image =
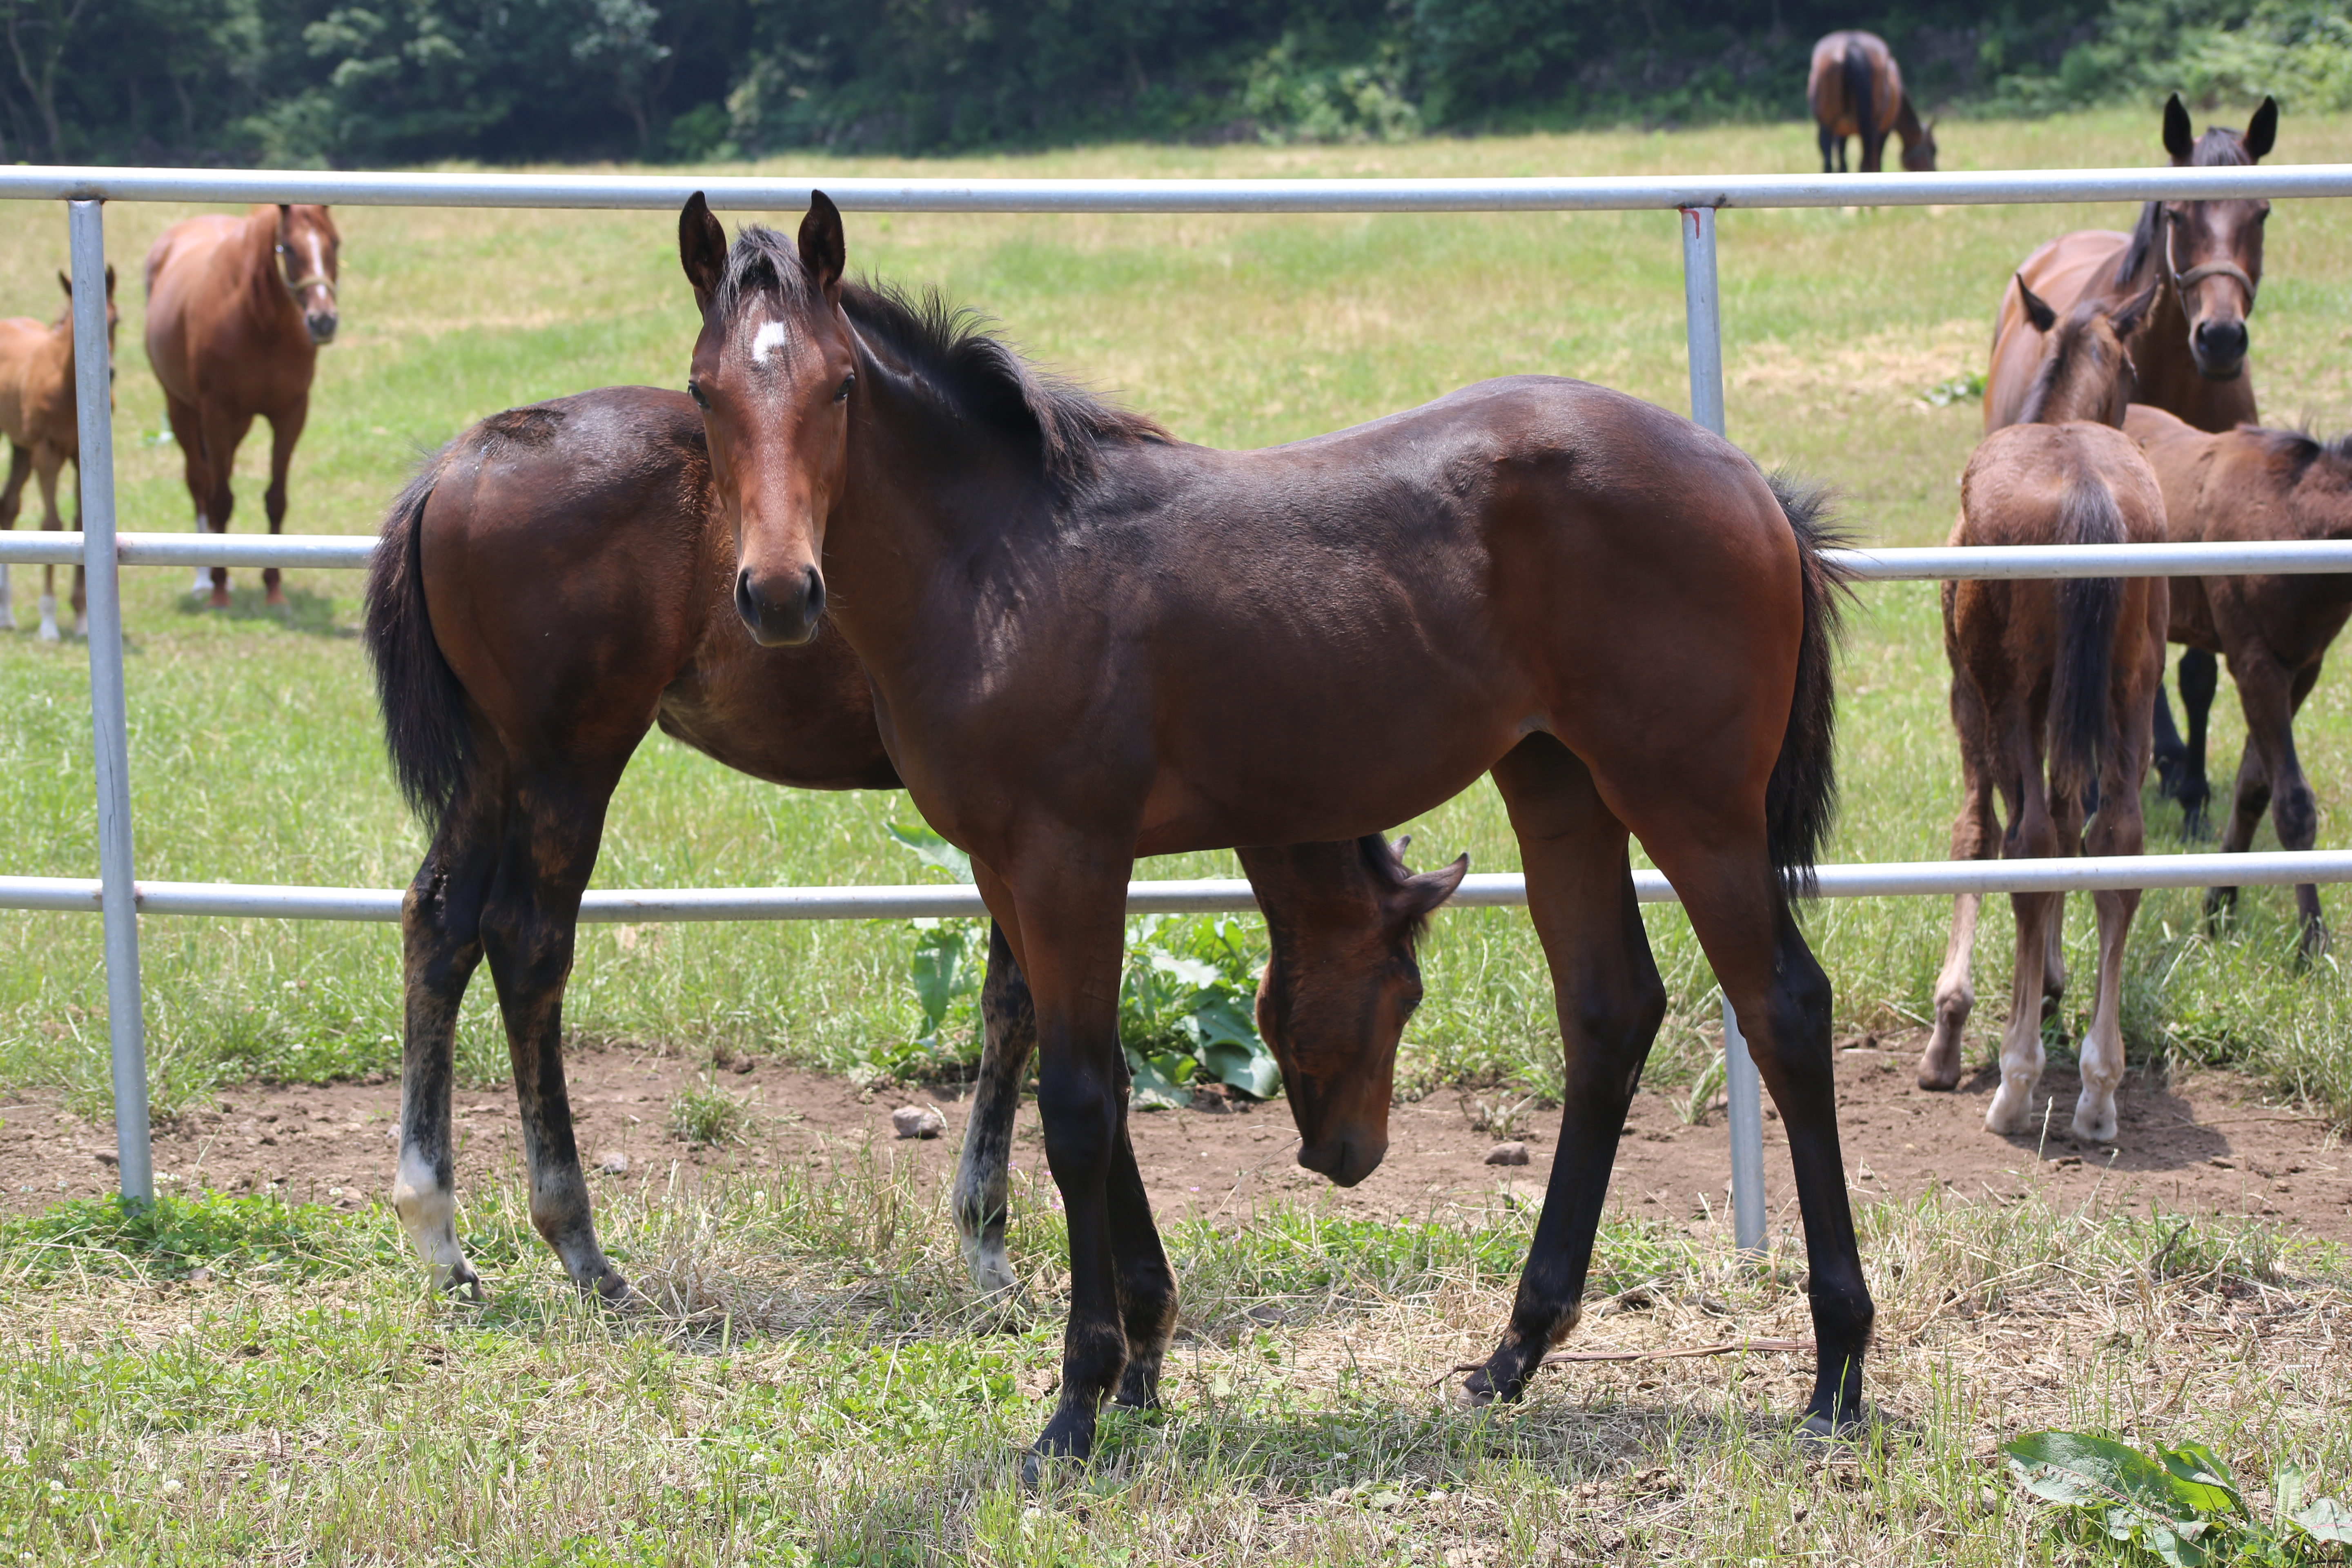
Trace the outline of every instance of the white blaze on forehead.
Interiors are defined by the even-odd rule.
[[[751,347],[751,355],[754,365],[766,366],[771,351],[781,347],[786,340],[786,329],[782,322],[772,321],[761,324],[754,336]]]

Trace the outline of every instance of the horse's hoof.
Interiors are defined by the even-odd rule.
[[[2025,1131],[2031,1120],[2030,1114],[2032,1095],[2030,1090],[2020,1090],[2012,1096],[2005,1083],[1994,1095],[1986,1113],[1986,1124],[1989,1131],[2000,1136],[2014,1136]]]
[[[982,1245],[967,1250],[968,1269],[975,1290],[983,1300],[992,1305],[1003,1304],[1018,1296],[1019,1281],[1001,1244],[993,1248]]]
[[[272,587],[266,593],[265,603],[268,607],[283,609],[288,602],[281,591]]]
[[[641,1304],[642,1299],[624,1276],[608,1266],[593,1280],[592,1289],[597,1300],[604,1305],[617,1309],[632,1309]]]
[[[2105,1147],[2115,1144],[2118,1134],[2117,1116],[2112,1107],[2100,1113],[2087,1114],[2079,1108],[2071,1123],[2071,1132],[2076,1142]]]
[[[1933,1092],[1949,1092],[1957,1089],[1961,1075],[1957,1063],[1950,1065],[1923,1063],[1916,1071],[1915,1081],[1919,1089]]]
[[[215,588],[211,592],[208,607],[218,610],[229,609],[231,602],[230,596],[226,590]]]
[[[1847,1451],[1862,1434],[1864,1424],[1858,1415],[1838,1421],[1819,1413],[1807,1415],[1797,1428],[1794,1436],[1799,1449],[1810,1455],[1825,1457]]]

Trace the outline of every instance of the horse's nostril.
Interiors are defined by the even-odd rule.
[[[823,578],[817,570],[813,566],[807,569],[804,588],[806,618],[813,622],[823,614],[826,595]]]

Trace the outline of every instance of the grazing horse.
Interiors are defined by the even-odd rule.
[[[2267,807],[2284,848],[2308,849],[2315,844],[2317,806],[2294,744],[2292,721],[2320,675],[2323,658],[2352,611],[2352,574],[2174,578],[2169,619],[2169,639],[2229,663],[2248,731],[2222,848],[2245,851]],[[2303,433],[2247,426],[2219,434],[2201,432],[2162,410],[2135,405],[2124,425],[2147,455],[2164,491],[2168,537],[2175,542],[2352,541],[2352,437],[2325,444]],[[2327,933],[2315,885],[2294,889],[2301,926],[2297,961],[2306,963],[2327,946]],[[2182,797],[2206,798],[2204,712],[2192,709],[2191,742],[2181,763]],[[2216,888],[2206,898],[2209,920],[2235,903],[2235,888]],[[2182,660],[2185,707],[2189,669]]]
[[[1965,798],[1951,835],[1953,859],[1982,859],[2140,853],[2143,838],[2139,788],[2149,764],[2151,694],[2162,676],[2168,595],[2164,578],[1946,582],[1942,595],[1953,721],[1959,739]],[[2095,296],[2079,301],[2063,321],[2020,279],[2017,288],[2044,351],[2020,420],[1981,442],[1962,476],[1962,515],[1949,541],[1954,547],[2159,542],[2166,537],[2164,497],[2140,449],[2120,431],[2132,380],[2125,342],[2155,302],[2155,283],[2119,307]],[[2044,1061],[2040,1031],[2045,962],[2057,948],[2063,894],[2012,893],[2017,931],[2012,1001],[2000,1056],[2001,1081],[1986,1113],[1988,1128],[2003,1135],[2025,1131]],[[2116,1134],[2115,1095],[2125,1070],[2120,1016],[2121,963],[2138,890],[2095,892],[2100,937],[2095,1007],[2080,1055],[2082,1088],[2071,1126],[2079,1140],[2110,1143]],[[1960,894],[1937,994],[1935,1031],[1916,1075],[1922,1088],[1949,1089],[1960,1077],[1961,1036],[1975,999],[1969,973],[1980,895]],[[2009,821],[2005,837],[1995,816],[1996,793]],[[2095,799],[2086,841],[2084,816]]]
[[[1824,173],[1847,172],[1846,138],[1859,135],[1862,148],[1861,172],[1882,173],[1884,144],[1890,132],[1901,137],[1903,167],[1908,172],[1934,172],[1937,152],[1931,124],[1922,125],[1904,88],[1899,68],[1885,40],[1866,31],[1843,30],[1823,37],[1813,48],[1809,76],[1808,99],[1818,127]]]
[[[715,500],[699,412],[681,393],[615,387],[491,416],[444,447],[393,504],[367,586],[365,624],[396,775],[434,837],[404,908],[405,1039],[395,1211],[441,1288],[480,1289],[455,1236],[450,1094],[455,1022],[470,973],[488,956],[510,1042],[534,1222],[580,1288],[619,1300],[628,1289],[597,1244],[562,1081],[561,1007],[572,959],[579,900],[597,855],[605,807],[631,755],[652,725],[730,766],[775,784],[812,789],[896,789],[898,780],[877,731],[870,689],[846,643],[830,633],[798,649],[763,649],[746,634],[732,607],[733,535]],[[1268,917],[1273,950],[1261,1022],[1268,1037],[1315,1058],[1360,1048],[1356,1030],[1392,1053],[1419,988],[1413,945],[1425,916],[1453,892],[1468,862],[1412,877],[1381,837],[1244,851],[1243,859]],[[1013,1287],[1003,1234],[1011,1124],[1035,1034],[1026,990],[1002,936],[992,932],[982,1003],[986,1046],[953,1200],[968,1262],[983,1290]]]
[[[77,530],[79,526],[79,424],[69,277],[61,271],[58,277],[68,300],[65,313],[47,327],[32,317],[0,319],[0,431],[11,443],[11,462],[4,490],[0,489],[0,530],[14,530],[28,476],[37,476],[43,504],[42,529],[55,531],[64,527],[57,499],[58,475],[65,462],[73,462],[76,469]],[[45,566],[38,637],[43,641],[58,641],[55,590],[56,566]],[[76,635],[87,634],[84,568],[76,564],[72,597]],[[7,563],[0,563],[0,630],[16,628]],[[110,263],[105,271],[108,337],[110,349],[119,318],[114,300],[115,271]]]
[[[305,424],[318,347],[332,341],[338,329],[339,236],[326,206],[258,205],[243,219],[215,214],[188,219],[164,231],[145,258],[147,352],[164,395],[170,428],[182,455],[198,531],[226,532],[234,502],[231,486],[236,450],[257,416],[271,424],[271,479],[264,499],[271,533],[280,532],[287,508],[287,479],[293,452]],[[191,592],[209,591],[214,608],[228,605],[226,568],[199,569]],[[283,604],[279,568],[268,567],[263,574],[268,604]]]
[[[688,388],[704,410],[714,480],[733,529],[736,607],[763,645],[804,643],[830,618],[869,675],[883,742],[928,822],[971,856],[976,882],[1034,993],[1046,1154],[1068,1219],[1072,1292],[1058,1405],[1024,1467],[1090,1453],[1101,1401],[1151,1405],[1176,1294],[1128,1133],[1117,1027],[1124,887],[1139,855],[1349,837],[1433,808],[1491,772],[1508,808],[1553,981],[1566,1057],[1559,1152],[1508,1329],[1465,1393],[1509,1400],[1575,1322],[1619,1133],[1666,1000],[1633,896],[1629,834],[1671,879],[1785,1119],[1804,1217],[1819,1361],[1805,1429],[1823,1438],[1854,1426],[1872,1307],[1860,1266],[1835,1128],[1829,985],[1791,910],[1831,816],[1834,586],[1811,496],[1775,488],[1738,449],[1683,417],[1591,384],[1535,375],[1493,381],[1353,429],[1255,453],[1203,449],[1043,374],[952,314],[846,281],[840,214],[818,193],[793,242],[756,226],[729,242],[699,194],[680,214],[681,261],[702,315]],[[1392,1041],[1367,1038],[1357,1055],[1315,1065],[1274,1041],[1303,1137],[1300,1163],[1352,1185],[1385,1153]]]

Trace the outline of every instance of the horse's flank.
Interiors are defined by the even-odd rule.
[[[43,530],[63,529],[57,491],[63,465],[74,463],[79,494],[79,420],[69,278],[59,272],[68,309],[56,321],[46,325],[32,318],[0,319],[0,432],[11,444],[10,468],[0,495],[0,529],[12,529],[20,514],[25,484],[37,477],[43,500]],[[40,635],[45,641],[58,638],[54,590],[55,566],[44,567]],[[0,630],[15,626],[7,565],[0,563]],[[105,271],[108,339],[111,347],[119,317],[115,303],[115,271],[110,263]],[[86,599],[82,569],[77,565],[72,600],[78,633],[86,627]]]

